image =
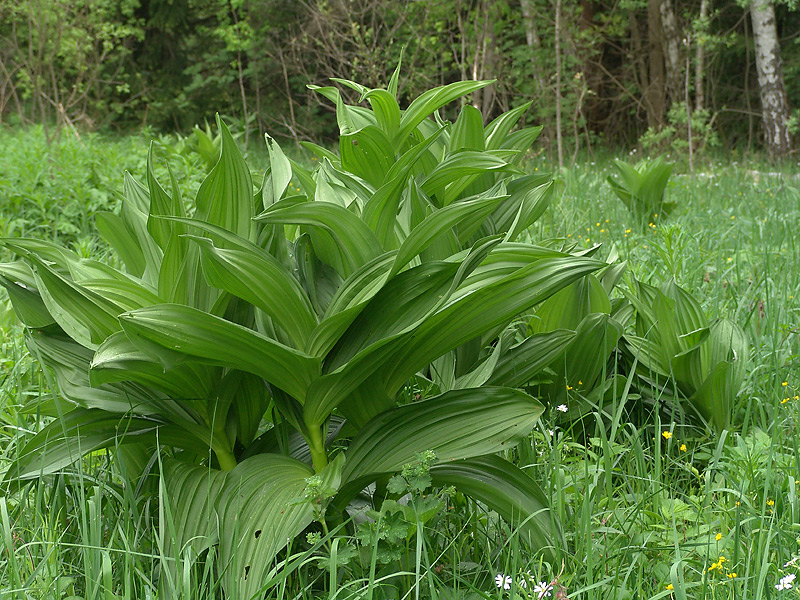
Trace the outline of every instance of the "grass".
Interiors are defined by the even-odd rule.
[[[273,572],[270,597],[281,598],[340,598],[538,598],[537,584],[571,599],[676,598],[757,599],[795,595],[796,589],[776,590],[782,577],[798,572],[800,507],[800,380],[797,314],[800,297],[800,249],[795,242],[800,225],[800,191],[787,166],[780,175],[757,175],[751,167],[724,161],[707,161],[694,177],[677,167],[666,193],[678,206],[668,220],[657,219],[643,235],[632,226],[631,217],[604,180],[611,170],[607,159],[562,170],[558,199],[528,233],[532,240],[558,238],[584,248],[602,242],[602,256],[619,256],[637,278],[656,284],[673,277],[700,300],[708,317],[730,317],[745,329],[752,345],[752,362],[737,407],[741,429],[718,438],[638,405],[627,386],[604,409],[572,422],[556,411],[547,412],[529,440],[507,454],[544,486],[564,527],[567,542],[553,565],[542,563],[503,521],[452,490],[410,496],[414,526],[397,511],[383,510],[372,523],[354,524],[337,532],[312,531],[309,539],[295,541]],[[92,456],[67,473],[45,477],[0,500],[0,599],[222,598],[213,548],[193,563],[189,550],[171,547],[172,515],[154,476],[135,480],[128,475],[157,460],[118,449]],[[108,252],[93,232],[92,213],[116,208],[123,169],[144,176],[147,136],[107,139],[93,135],[47,148],[39,131],[26,133],[0,133],[6,153],[0,172],[0,234],[53,238],[76,247],[86,257],[104,257]],[[41,402],[55,402],[47,375],[39,371],[7,306],[0,308],[0,473],[42,420],[36,411]],[[170,138],[160,138],[156,149],[167,155],[184,192],[192,193],[201,182],[202,162]],[[498,573],[511,578],[508,590],[495,586]],[[532,160],[529,169],[547,170],[548,165]]]

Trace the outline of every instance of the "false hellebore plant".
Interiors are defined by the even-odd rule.
[[[217,544],[227,595],[247,599],[264,591],[277,554],[309,525],[321,507],[302,501],[310,476],[327,491],[327,514],[335,523],[343,518],[350,502],[371,484],[398,471],[424,449],[436,453],[431,475],[435,485],[452,485],[489,506],[520,529],[532,546],[551,553],[561,538],[543,495],[526,474],[496,454],[525,438],[543,411],[541,403],[518,389],[527,375],[513,368],[547,348],[500,344],[512,321],[551,295],[604,265],[593,259],[514,241],[545,209],[552,194],[551,181],[538,175],[524,175],[516,165],[540,131],[535,127],[511,132],[527,105],[504,114],[484,127],[478,110],[466,104],[454,124],[442,122],[436,110],[492,82],[460,82],[425,92],[402,111],[397,104],[397,73],[385,89],[368,89],[344,80],[370,107],[345,105],[336,88],[316,88],[335,102],[341,134],[339,155],[312,145],[321,162],[312,173],[287,158],[268,136],[270,163],[261,188],[255,191],[249,170],[223,122],[220,157],[191,203],[182,198],[174,180],[168,193],[154,177],[151,153],[145,186],[126,175],[121,213],[97,215],[98,230],[115,250],[125,268],[83,258],[50,242],[9,238],[2,242],[23,260],[0,266],[0,277],[26,330],[30,349],[55,376],[60,397],[40,410],[59,418],[31,438],[6,476],[8,482],[48,476],[101,448],[119,447],[118,458],[161,454],[162,489],[174,516],[178,548],[206,549]],[[404,403],[404,391],[446,356],[452,374],[435,396]]]

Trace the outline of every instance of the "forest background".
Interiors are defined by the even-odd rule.
[[[385,83],[405,48],[401,81],[401,105],[425,89],[463,79],[497,79],[497,85],[474,92],[473,103],[487,119],[531,99],[528,122],[544,125],[544,145],[563,162],[599,148],[698,151],[718,147],[738,153],[765,149],[773,158],[791,154],[800,104],[800,19],[796,0],[607,0],[291,0],[0,0],[0,123],[7,125],[44,124],[48,139],[88,129],[127,131],[150,125],[157,130],[187,131],[220,112],[238,124],[246,145],[256,131],[294,139],[335,139],[337,129],[332,107],[306,89],[307,84],[330,85],[329,76],[358,80],[369,88]]]

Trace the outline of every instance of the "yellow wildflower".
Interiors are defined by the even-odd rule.
[[[715,537],[716,540],[718,541],[722,539],[722,535],[721,533],[717,533]]]
[[[665,431],[663,432],[662,433],[662,437],[664,437],[664,439],[668,440],[673,437],[673,433],[669,431]]]
[[[770,499],[768,499],[766,503],[768,507],[769,506],[774,506],[775,502],[774,500]]]
[[[672,585],[671,583],[666,585],[666,590],[667,590],[671,591],[675,589],[674,588],[673,583]]]
[[[679,449],[681,452],[685,452],[687,451],[687,447],[685,443],[680,445]]]
[[[727,576],[730,579],[734,579],[737,577],[737,573],[735,572],[730,572],[732,573],[728,573]]]

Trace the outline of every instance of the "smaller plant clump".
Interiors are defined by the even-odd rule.
[[[623,202],[630,213],[635,223],[643,230],[653,225],[660,217],[665,218],[674,210],[676,203],[664,201],[665,190],[671,174],[673,166],[664,162],[662,157],[651,160],[642,160],[633,166],[621,160],[614,160],[613,164],[620,179],[609,176],[607,180],[612,189],[619,199]]]

